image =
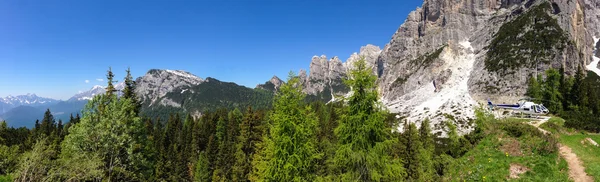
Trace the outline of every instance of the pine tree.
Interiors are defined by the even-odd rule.
[[[129,67],[126,71],[126,75],[124,83],[125,83],[125,87],[123,90],[123,97],[126,98],[131,99],[132,101],[136,106],[136,112],[140,112],[139,111],[141,107],[141,104],[135,92],[135,84],[136,84],[132,77],[130,72],[130,68]]]
[[[105,94],[98,95],[88,102],[82,112],[83,114],[81,121],[69,129],[69,134],[62,143],[61,161],[61,166],[56,174],[66,174],[59,179],[67,179],[77,177],[78,174],[71,173],[66,170],[71,170],[68,165],[85,162],[84,160],[101,159],[102,164],[100,168],[96,169],[78,169],[81,170],[98,170],[102,171],[102,178],[111,181],[115,180],[120,181],[144,181],[152,173],[147,154],[146,148],[147,144],[146,135],[143,122],[135,110],[135,106],[130,99],[124,98],[119,98],[108,89],[110,91]],[[112,74],[109,69],[108,79],[110,84],[112,81]]]
[[[220,117],[217,123],[216,132],[216,139],[218,147],[217,146],[218,150],[216,157],[212,179],[212,181],[226,181],[225,173],[226,174],[224,167],[225,165],[226,141],[226,135],[227,125],[226,127],[227,122],[224,117]]]
[[[542,87],[539,80],[538,80],[535,75],[530,77],[528,83],[528,87],[526,95],[530,97],[538,100],[542,99]]]
[[[544,92],[543,96],[545,103],[546,107],[552,112],[554,113],[558,113],[562,111],[562,99],[563,99],[559,89],[560,87],[560,78],[561,78],[560,74],[557,70],[553,69],[550,69],[546,71],[546,73],[547,77],[544,83]]]
[[[55,126],[55,122],[54,118],[49,109],[47,109],[44,114],[40,127],[41,127],[42,134],[48,137],[53,133],[55,129],[54,124]]]
[[[56,131],[58,138],[59,136],[60,140],[61,142],[63,137],[64,137],[63,128],[63,124],[62,119],[59,119],[57,126],[57,133]]]
[[[269,118],[272,124],[267,140],[265,150],[269,151],[265,157],[266,165],[264,172],[261,177],[267,181],[312,181],[316,178],[315,173],[315,161],[322,156],[316,149],[316,137],[315,132],[317,124],[317,118],[310,108],[302,104],[304,100],[305,96],[302,92],[299,78],[290,73],[287,83],[283,84],[278,91],[273,104],[273,112]]]
[[[114,75],[110,66],[109,69],[107,72],[107,84],[108,84],[106,88],[106,95],[110,96],[109,97],[115,93],[116,91],[115,87],[114,87],[113,83],[117,82],[112,80],[115,78],[114,77]]]
[[[454,123],[450,121],[447,121],[445,122],[448,129],[448,132],[449,146],[448,154],[455,158],[459,157],[460,153],[460,138],[457,132],[457,128],[454,124]]]
[[[339,125],[335,130],[338,141],[338,148],[334,158],[334,162],[341,174],[341,181],[396,181],[401,180],[404,174],[400,161],[392,158],[389,152],[393,145],[396,141],[391,137],[391,129],[385,127],[385,112],[378,100],[378,96],[375,83],[376,78],[372,73],[372,69],[367,66],[363,58],[354,63],[354,69],[350,71],[349,79],[344,82],[348,87],[352,89],[352,94],[347,100],[347,107],[344,108],[340,118]]]
[[[419,138],[423,147],[421,153],[420,160],[422,164],[423,170],[423,174],[421,179],[427,180],[431,181],[435,174],[434,163],[432,160],[434,156],[435,146],[434,138],[430,126],[430,121],[427,117],[421,124],[421,126],[419,129]]]
[[[188,114],[185,119],[184,122],[181,136],[182,138],[182,157],[183,163],[187,170],[191,171],[188,169],[192,167],[192,163],[196,161],[193,158],[197,156],[193,155],[192,148],[192,132],[194,124],[194,120],[192,116]],[[190,178],[192,174],[186,173],[184,178]]]
[[[571,100],[573,106],[570,106],[575,108],[582,107],[586,107],[588,104],[588,95],[586,92],[586,85],[584,82],[585,77],[584,73],[585,73],[581,67],[580,66],[576,75],[575,74],[574,82],[571,89],[571,92],[567,100]]]
[[[196,163],[194,175],[194,178],[196,182],[204,182],[211,181],[211,176],[210,165],[208,157],[206,153],[205,152],[201,152],[199,156],[198,160]]]
[[[165,162],[164,169],[168,172],[168,176],[166,180],[171,181],[180,181],[185,178],[185,174],[187,167],[183,163],[181,145],[181,135],[182,125],[181,120],[178,114],[171,114],[169,118],[165,127],[165,131],[163,140],[164,144],[165,152],[162,157]]]
[[[239,135],[237,138],[235,147],[236,149],[234,158],[236,159],[235,164],[232,168],[232,181],[248,181],[248,175],[251,170],[251,165],[252,157],[256,150],[256,144],[260,142],[261,140],[262,131],[260,129],[260,121],[257,114],[252,110],[252,107],[248,107],[246,113],[245,113],[241,123],[239,125]]]
[[[424,168],[423,164],[421,160],[423,148],[419,135],[419,132],[416,127],[414,123],[409,123],[411,124],[406,123],[404,127],[404,132],[400,135],[403,139],[405,148],[403,153],[402,151],[401,157],[403,160],[403,164],[407,174],[406,179],[408,181],[421,181],[425,180],[424,175],[423,177],[424,172]]]

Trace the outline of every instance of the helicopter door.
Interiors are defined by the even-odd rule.
[[[534,109],[535,113],[540,113],[541,111],[540,107],[537,105],[532,106],[536,109],[535,110]]]

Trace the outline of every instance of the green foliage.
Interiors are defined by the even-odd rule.
[[[235,164],[232,170],[233,170],[232,181],[245,181],[249,180],[248,175],[252,169],[251,162],[256,151],[257,145],[262,139],[262,125],[259,114],[252,110],[252,107],[248,107],[242,121],[239,125],[239,135],[237,139],[235,155]]]
[[[542,81],[541,76],[542,75],[538,75],[536,76],[531,76],[528,82],[528,88],[526,94],[528,96],[537,100],[541,100],[542,98],[542,84],[539,82]]]
[[[404,178],[405,172],[401,166],[401,160],[392,158],[389,152],[395,142],[391,135],[391,128],[386,128],[385,121],[386,112],[381,110],[381,106],[378,102],[376,87],[375,83],[376,77],[372,74],[372,70],[367,67],[364,58],[355,63],[354,68],[356,69],[350,71],[349,78],[345,83],[352,89],[353,93],[347,100],[347,106],[342,111],[339,122],[339,126],[335,130],[338,142],[338,148],[333,159],[336,167],[336,171],[342,181],[360,180],[365,181],[396,181]]]
[[[311,108],[302,104],[304,100],[305,96],[302,92],[299,79],[291,73],[288,82],[282,85],[274,100],[273,111],[269,118],[272,123],[269,134],[265,139],[267,140],[265,150],[271,151],[265,157],[265,164],[267,165],[259,180],[274,181],[311,181],[315,179],[315,161],[322,156],[317,150],[316,145],[316,136],[314,132],[317,126],[317,119]]]
[[[54,147],[49,146],[49,142],[44,139],[40,139],[33,147],[32,150],[27,152],[23,154],[19,163],[18,167],[13,176],[16,181],[44,181],[48,176],[50,170],[54,165],[51,159],[55,159],[57,155],[57,151],[54,150]]]
[[[17,146],[11,146],[11,147],[4,145],[0,145],[0,175],[4,175],[12,173],[16,168],[17,165],[19,161],[19,147]]]
[[[557,113],[561,112],[563,108],[562,107],[562,102],[563,98],[561,93],[559,89],[560,89],[561,84],[560,86],[562,76],[561,75],[557,70],[553,69],[550,69],[546,71],[546,79],[544,83],[543,96],[545,102],[545,106],[551,111]]]
[[[425,167],[423,162],[424,157],[422,153],[424,150],[422,143],[420,139],[419,132],[416,127],[414,123],[405,124],[404,128],[404,132],[399,136],[401,136],[400,140],[402,141],[404,147],[401,151],[400,157],[403,159],[403,164],[406,171],[406,181],[423,181],[427,179],[424,175]]]
[[[199,182],[203,182],[210,181],[211,179],[211,175],[210,166],[207,154],[203,152],[201,153],[200,154],[198,160],[196,163],[195,169],[194,176],[195,181]]]
[[[542,134],[534,127],[516,120],[502,120],[490,119],[483,128],[484,138],[471,150],[454,160],[445,163],[444,174],[442,181],[507,181],[509,174],[509,169],[511,165],[520,165],[529,169],[529,171],[519,176],[521,181],[569,181],[566,162],[558,157],[557,147],[555,144],[556,139],[551,136]]]
[[[414,60],[412,60],[409,62],[413,68],[414,67],[416,66],[419,68],[417,69],[424,68],[425,68],[432,64],[435,59],[439,58],[440,55],[443,51],[446,46],[447,48],[447,45],[444,45],[433,52],[421,56]]]
[[[434,156],[435,146],[434,137],[432,131],[430,127],[430,123],[429,119],[425,119],[421,124],[421,126],[419,129],[419,139],[423,148],[418,152],[420,153],[419,157],[419,161],[421,161],[421,164],[423,173],[420,175],[422,179],[426,180],[430,180],[434,178],[435,171],[434,164],[432,160]]]
[[[537,6],[533,7],[524,14],[509,22],[502,25],[498,31],[494,36],[494,38],[488,47],[487,57],[485,61],[485,68],[491,72],[510,73],[509,71],[524,67],[530,68],[534,68],[540,63],[549,63],[553,56],[564,49],[568,39],[566,34],[557,22],[558,21],[548,14],[552,9],[550,3],[545,2]]]
[[[149,174],[149,166],[144,149],[146,136],[143,129],[145,128],[141,120],[135,111],[135,106],[130,99],[123,98],[117,99],[116,95],[107,95],[95,96],[86,106],[83,112],[83,117],[79,123],[71,127],[69,133],[62,144],[62,148],[61,159],[65,161],[64,164],[69,164],[81,162],[89,157],[95,156],[102,160],[103,164],[98,170],[103,172],[102,178],[112,180],[142,180],[145,176]],[[61,176],[67,179],[77,176]],[[63,174],[71,174],[66,172]]]
[[[13,180],[11,176],[9,175],[0,175],[0,182],[12,182]]]

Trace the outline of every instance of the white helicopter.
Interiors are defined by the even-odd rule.
[[[500,109],[505,110],[510,112],[508,113],[513,115],[517,114],[520,114],[520,116],[527,115],[530,117],[538,117],[543,115],[547,115],[549,112],[549,110],[541,104],[537,104],[529,100],[532,100],[530,99],[521,99],[515,104],[493,104],[488,98],[488,105],[493,112],[496,109]]]

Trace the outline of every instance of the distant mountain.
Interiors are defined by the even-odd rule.
[[[285,82],[276,76],[273,76],[271,79],[263,84],[258,84],[256,87],[257,89],[261,89],[269,91],[276,92],[279,88],[279,87]]]
[[[202,112],[214,110],[220,108],[226,108],[230,109],[237,108],[243,108],[248,106],[252,106],[256,108],[264,108],[270,106],[270,104],[273,93],[260,89],[253,89],[235,84],[231,82],[224,82],[210,77],[205,80],[188,72],[177,70],[162,70],[154,69],[149,71],[144,75],[136,80],[136,92],[142,103],[142,114],[148,117],[154,118],[158,117],[164,120],[168,117],[169,113],[190,113],[196,117],[200,116]]]
[[[21,105],[23,106],[18,106],[12,109],[5,113],[1,116],[4,120],[6,120],[8,126],[15,127],[28,127],[30,128],[34,126],[36,118],[41,120],[43,117],[44,111],[39,108],[34,107],[30,106],[25,106]]]
[[[105,87],[97,85],[88,90],[75,95],[66,101],[55,100],[47,98],[39,97],[34,94],[29,94],[21,96],[9,97],[0,99],[0,108],[6,110],[0,114],[0,117],[8,122],[9,126],[18,127],[23,126],[30,127],[34,125],[36,119],[42,119],[44,113],[48,108],[51,111],[57,123],[60,118],[65,124],[68,120],[71,114],[75,115],[80,114],[85,105],[90,100],[95,96],[99,94],[103,94],[105,91]],[[115,85],[115,89],[118,89],[118,94],[120,94],[125,85],[123,81]]]
[[[49,98],[40,97],[34,94],[25,94],[27,95],[9,96],[2,98],[0,98],[0,115],[3,114],[8,111],[19,106],[30,106],[34,107],[41,106],[45,106],[52,105],[59,102],[59,100],[57,100]]]
[[[90,90],[83,92],[79,93],[67,100],[70,101],[76,101],[91,100],[94,96],[105,93],[106,91],[106,87],[98,85],[94,85]],[[125,84],[126,83],[123,82],[119,83],[114,86],[116,90],[120,91],[125,88]]]

